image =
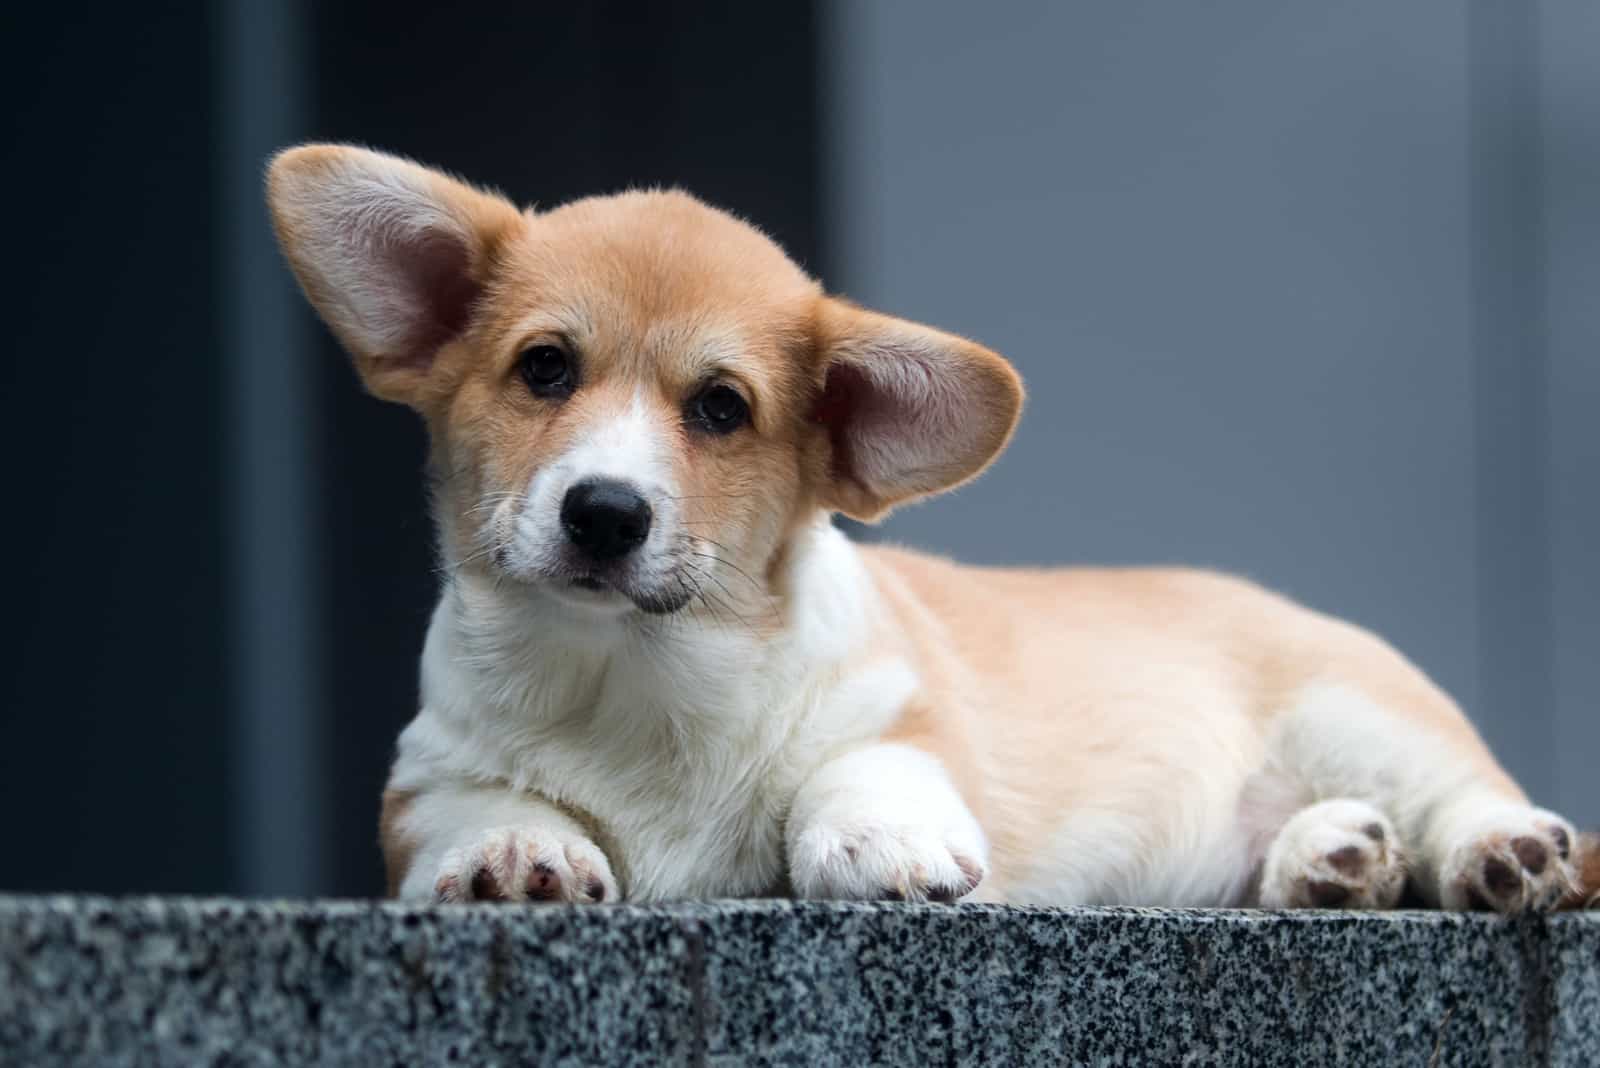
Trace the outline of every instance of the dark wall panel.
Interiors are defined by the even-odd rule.
[[[81,9],[14,5],[1,17],[5,75],[6,323],[0,374],[7,481],[3,536],[8,575],[0,679],[0,810],[6,813],[0,889],[217,891],[227,886],[223,670],[218,435],[219,368],[213,308],[208,8],[199,2]]]

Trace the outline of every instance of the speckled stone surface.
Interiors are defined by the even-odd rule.
[[[1600,913],[1514,921],[1432,914],[1269,913],[1090,909],[1061,911],[939,906],[759,903],[641,908],[410,907],[388,904],[0,898],[0,1063],[22,1065],[550,1064],[555,1065],[1196,1065],[1315,1064],[1446,1065],[1600,1065]]]

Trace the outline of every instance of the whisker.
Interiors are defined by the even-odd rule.
[[[759,637],[759,632],[752,623],[734,608],[732,594],[716,575],[702,569],[692,563],[685,561],[685,567],[698,576],[706,578],[718,585],[727,596],[726,600],[719,600],[722,606],[750,631],[753,636]],[[712,598],[709,592],[702,589],[702,598],[708,606],[712,603]]]
[[[726,625],[719,612],[708,596],[702,584],[687,575],[680,573],[677,579],[681,587],[692,590],[692,601],[700,604],[719,627]]]
[[[471,563],[493,554],[505,548],[509,545],[508,541],[501,539],[490,544],[486,547],[469,555],[453,564],[445,564],[434,568],[433,573],[437,575],[448,573],[452,578],[464,567]]]
[[[719,587],[731,603],[737,599],[733,593],[714,572],[704,571],[692,564],[686,566],[694,567]],[[723,562],[717,557],[701,553],[694,553],[693,555],[718,562]],[[768,612],[775,614],[777,608],[768,596]]]
[[[679,501],[686,500],[699,500],[708,499],[712,500],[735,499],[745,499],[757,495],[753,493],[744,493],[740,494],[711,494],[689,495],[662,495],[663,499]]]
[[[508,501],[522,497],[521,493],[504,493],[483,500],[473,507],[468,509],[465,514],[470,516],[479,514],[486,511],[493,511]]]
[[[710,559],[728,568],[751,584],[755,589],[765,595],[770,599],[770,595],[765,586],[725,556],[719,556],[691,550],[695,555]],[[731,550],[712,539],[696,535],[700,540],[723,550],[725,554],[731,554]]]

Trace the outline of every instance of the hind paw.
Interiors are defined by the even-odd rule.
[[[1557,906],[1577,885],[1574,857],[1576,833],[1566,821],[1546,810],[1513,806],[1480,821],[1449,850],[1440,871],[1440,901],[1443,908],[1462,910],[1471,909],[1503,912],[1544,911]]]
[[[1405,886],[1406,866],[1400,843],[1388,818],[1371,804],[1360,800],[1341,799],[1321,802],[1296,813],[1272,841],[1264,864],[1259,904],[1269,908],[1329,908],[1378,909],[1393,908]]]

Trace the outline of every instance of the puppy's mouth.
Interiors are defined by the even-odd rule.
[[[613,595],[625,598],[641,611],[653,615],[669,615],[686,607],[694,598],[694,590],[685,582],[670,576],[657,589],[639,589],[618,583],[602,575],[594,573],[583,573],[565,579],[565,585],[586,595],[592,595],[602,598]]]

